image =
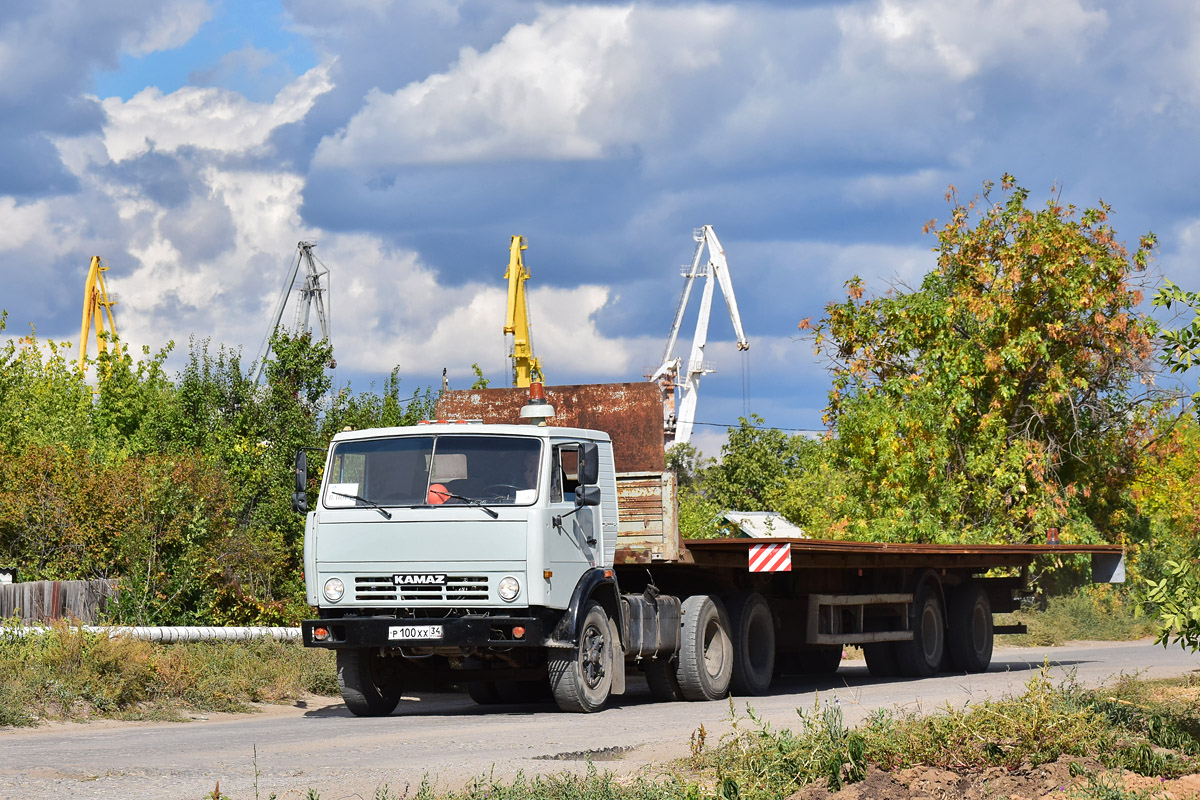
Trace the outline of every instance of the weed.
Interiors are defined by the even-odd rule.
[[[1108,777],[1091,775],[1086,784],[1072,791],[1069,797],[1075,800],[1149,800],[1156,796],[1152,793],[1127,789],[1122,786],[1116,781]]]

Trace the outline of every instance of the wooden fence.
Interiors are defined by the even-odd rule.
[[[95,624],[99,615],[116,597],[115,583],[105,580],[88,581],[37,581],[7,584],[0,584],[0,620],[16,618],[24,622],[46,622],[59,619],[65,619],[84,624]]]

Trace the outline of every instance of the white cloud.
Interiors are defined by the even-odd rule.
[[[0,239],[0,252],[18,250],[35,242],[40,246],[53,246],[54,242],[53,237],[48,236],[50,210],[48,201],[40,201],[18,204],[14,198],[0,196],[0,230],[7,232]]]
[[[503,283],[448,285],[413,252],[394,247],[374,235],[325,231],[304,226],[300,212],[305,182],[300,174],[268,168],[270,134],[280,126],[305,116],[318,95],[332,87],[325,66],[297,79],[268,103],[253,103],[232,92],[187,87],[167,95],[149,88],[125,103],[116,98],[105,100],[109,122],[101,134],[60,139],[64,161],[85,181],[94,209],[105,209],[118,227],[109,233],[124,249],[123,259],[110,259],[109,288],[121,298],[116,311],[121,338],[136,352],[143,344],[157,349],[170,338],[181,344],[193,335],[243,347],[244,363],[256,356],[298,240],[316,241],[318,257],[329,267],[332,337],[341,367],[352,373],[384,373],[398,365],[404,375],[430,375],[450,366],[452,375],[469,373],[469,363],[479,362],[493,379],[504,380],[502,321],[505,300]],[[599,334],[595,317],[610,299],[608,287],[586,284],[575,288],[534,288],[530,298],[538,353],[559,377],[606,375],[627,380],[638,342]],[[51,246],[50,231],[70,217],[62,200],[21,205],[0,197],[0,225],[30,234],[7,239],[9,248]],[[186,196],[163,206],[140,184],[112,180],[112,171],[147,154],[146,140],[155,141],[155,167],[176,163],[186,180]],[[256,148],[262,157],[249,166],[231,157]],[[290,326],[295,314],[293,294],[282,321]]]
[[[174,49],[186,43],[212,15],[212,10],[205,0],[178,0],[173,3],[160,3],[145,16],[145,28],[129,32],[122,43],[122,49],[134,56],[143,56],[153,52]]]
[[[329,76],[330,64],[325,64],[312,69],[280,91],[271,103],[255,103],[235,92],[217,88],[185,87],[165,95],[156,87],[148,87],[125,102],[117,96],[101,101],[108,116],[104,139],[109,159],[121,161],[148,151],[152,144],[159,152],[170,152],[188,146],[230,153],[245,153],[262,146],[272,132],[281,125],[298,121],[311,109],[318,96],[334,88]]]
[[[1077,0],[1062,0],[1048,3],[1041,0],[880,0],[867,8],[852,6],[837,14],[846,41],[848,57],[870,62],[881,57],[890,66],[908,73],[936,76],[945,75],[958,82],[975,76],[987,68],[1003,65],[1034,73],[1065,60],[1076,61],[1083,56],[1092,38],[1106,27],[1108,18],[1104,10],[1090,10]]]
[[[719,35],[735,16],[730,10],[709,8],[665,9],[598,6],[543,9],[534,23],[514,25],[499,43],[483,53],[464,47],[454,68],[390,93],[372,89],[363,107],[338,134],[326,138],[318,148],[314,163],[328,167],[367,166],[413,163],[479,161],[506,158],[595,159],[614,149],[651,140],[671,130],[673,103],[664,101],[670,83],[682,75],[694,75],[719,64]]]

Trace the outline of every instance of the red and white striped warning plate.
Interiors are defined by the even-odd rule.
[[[791,571],[791,546],[787,543],[782,544],[760,544],[752,545],[749,551],[749,572],[768,572]]]

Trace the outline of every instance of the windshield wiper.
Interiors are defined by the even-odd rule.
[[[330,493],[338,496],[356,500],[366,504],[371,507],[380,512],[385,518],[390,520],[393,515],[378,503],[355,494],[349,494],[330,490]]]
[[[430,491],[436,494],[444,497],[459,500],[465,503],[479,508],[494,519],[498,518],[498,513],[480,501],[457,494],[438,489]]]

